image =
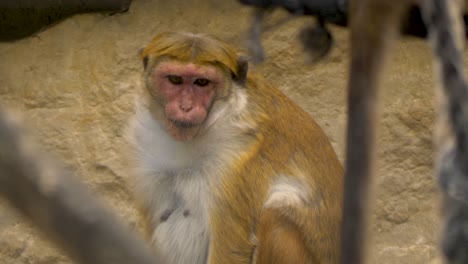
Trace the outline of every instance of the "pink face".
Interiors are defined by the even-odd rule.
[[[214,66],[206,65],[198,65],[191,63],[173,62],[163,62],[155,67],[153,76],[155,93],[163,97],[166,103],[164,107],[166,128],[171,135],[177,140],[186,141],[195,137],[199,129],[206,119],[216,93],[218,88],[223,86],[223,74],[219,69]]]

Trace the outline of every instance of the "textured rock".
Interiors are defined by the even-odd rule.
[[[47,149],[63,160],[130,225],[135,226],[138,219],[134,203],[127,184],[130,174],[127,166],[129,153],[122,135],[128,118],[132,112],[134,95],[139,83],[141,63],[138,59],[138,51],[160,30],[174,30],[213,33],[243,48],[245,33],[249,26],[251,10],[239,6],[233,1],[208,0],[184,1],[144,1],[134,1],[128,13],[106,16],[93,14],[77,15],[33,37],[16,42],[0,44],[0,104],[17,109],[24,114],[30,128]],[[406,39],[397,44],[384,84],[382,114],[378,144],[378,161],[371,229],[373,235],[369,250],[371,263],[439,263],[437,245],[439,230],[439,216],[438,193],[432,170],[433,156],[432,136],[434,119],[432,67],[428,47],[420,40]],[[348,64],[348,31],[334,28],[336,43],[329,57],[319,64],[309,65],[305,63],[302,48],[296,38],[298,31],[311,21],[306,18],[297,18],[263,34],[264,46],[269,60],[256,68],[312,115],[327,133],[341,160],[343,160],[346,110],[346,83]],[[46,241],[45,237],[0,200],[0,258],[3,263],[69,263],[68,259]],[[283,18],[285,13],[276,12],[271,20]]]

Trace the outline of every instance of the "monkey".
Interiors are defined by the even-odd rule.
[[[135,166],[134,189],[143,213],[147,236],[156,251],[169,263],[337,263],[339,256],[343,170],[329,139],[312,117],[260,75],[248,69],[248,60],[231,45],[213,35],[175,32],[163,32],[156,35],[141,52],[143,67],[142,84],[137,96],[135,113],[130,122],[130,142],[134,151]]]
[[[350,27],[349,0],[297,0],[293,1],[289,0],[237,0],[242,4],[255,7],[254,18],[251,29],[249,33],[248,46],[251,55],[254,59],[254,62],[260,62],[266,59],[261,42],[262,27],[261,22],[267,12],[277,8],[282,8],[294,16],[303,15],[316,17],[316,21],[315,25],[309,25],[303,28],[298,36],[306,54],[309,62],[317,62],[328,55],[334,43],[333,35],[327,26],[331,24],[341,27]],[[422,18],[421,9],[421,1],[413,0],[406,9],[399,22],[399,30],[403,35],[421,38],[427,38],[427,28]],[[463,13],[463,24],[468,25],[468,13],[466,8]],[[464,30],[465,37],[468,37],[468,30]]]

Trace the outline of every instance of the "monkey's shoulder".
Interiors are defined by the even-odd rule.
[[[253,86],[249,87],[250,98],[253,98],[252,104],[253,114],[261,117],[259,128],[260,132],[265,135],[265,139],[273,141],[277,143],[283,142],[287,144],[295,146],[297,144],[301,145],[299,148],[306,144],[313,146],[317,146],[321,144],[329,145],[329,140],[323,130],[310,114],[308,113],[279,89],[259,75],[253,75],[248,77]]]
[[[259,75],[250,75],[250,82],[253,86],[247,87],[252,95],[248,97],[253,99],[251,103],[252,115],[259,116],[256,134],[260,142],[257,146],[259,155],[255,157],[268,157],[264,159],[269,165],[273,164],[274,172],[282,171],[282,169],[293,165],[306,174],[312,174],[318,170],[328,175],[342,175],[342,167],[332,146],[328,137],[312,116],[272,84]],[[255,164],[252,168],[263,166],[262,164]],[[286,169],[285,174],[292,173]]]

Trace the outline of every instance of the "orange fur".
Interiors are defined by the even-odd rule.
[[[252,76],[249,80],[249,98],[254,99],[259,106],[251,110],[251,118],[257,122],[257,129],[254,134],[258,141],[245,151],[245,158],[237,161],[234,165],[229,177],[225,177],[223,183],[217,191],[218,198],[212,219],[212,228],[216,237],[212,242],[212,263],[246,263],[253,246],[249,238],[251,231],[263,223],[257,219],[262,215],[268,187],[276,175],[297,176],[297,168],[304,177],[303,182],[321,194],[309,193],[309,205],[301,208],[283,208],[276,210],[276,214],[268,213],[269,219],[265,220],[278,224],[288,222],[281,231],[283,234],[286,230],[295,229],[302,237],[296,242],[302,242],[309,258],[299,262],[275,262],[280,263],[334,263],[338,262],[339,232],[341,213],[342,189],[342,177],[343,171],[327,138],[315,122],[301,109],[279,91],[262,79]],[[270,243],[264,247],[266,251],[279,251],[274,247],[282,247],[286,257],[289,244],[283,243],[274,245]],[[264,236],[258,238],[259,254],[262,255],[262,238],[272,238],[270,232],[275,232],[275,229],[264,228]]]
[[[306,263],[306,260],[313,260],[313,256],[308,256],[308,252],[305,243],[304,235],[300,233],[298,228],[285,217],[277,217],[282,214],[271,210],[265,210],[261,215],[259,222],[257,233],[257,240],[263,242],[256,249],[253,257],[256,263],[261,264],[290,263],[295,263],[299,264]]]
[[[213,160],[206,161],[211,170],[205,175],[209,186],[208,201],[210,206],[207,210],[209,233],[208,263],[251,263],[252,258],[260,263],[337,263],[339,256],[339,229],[341,222],[342,182],[343,170],[325,134],[310,116],[287,97],[261,77],[249,71],[245,83],[237,84],[231,79],[243,73],[239,57],[231,46],[213,37],[179,33],[160,33],[142,53],[142,59],[149,58],[146,77],[162,58],[173,60],[177,63],[183,62],[216,65],[232,80],[226,86],[228,97],[216,101],[211,110],[214,114],[223,113],[226,118],[215,121],[215,125],[203,128],[191,144],[196,144],[197,140],[210,143],[210,137],[222,138],[210,147],[227,146],[216,151]],[[152,114],[160,110],[155,101],[150,98],[148,108]],[[246,101],[238,99],[232,107],[228,100],[245,93]],[[222,113],[224,104],[232,108]],[[200,152],[209,153],[209,149],[201,147]],[[150,223],[154,232],[159,224]],[[142,184],[146,186],[150,185],[146,178]]]
[[[146,48],[141,52],[141,57],[150,56],[154,58],[167,58],[184,62],[193,62],[200,65],[207,64],[205,63],[226,67],[235,74],[237,74],[237,59],[238,57],[234,49],[226,43],[212,36],[208,37],[201,36],[188,33],[164,32],[155,36]],[[188,41],[179,41],[184,38]]]

